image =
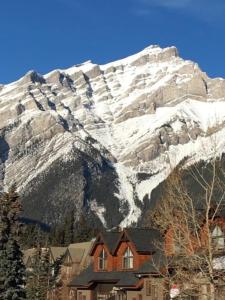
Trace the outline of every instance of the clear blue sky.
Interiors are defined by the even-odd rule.
[[[225,77],[225,0],[2,0],[0,8],[0,83],[6,83],[17,79],[23,75],[29,70],[33,69],[43,74],[56,68],[65,68],[89,59],[97,63],[104,63],[127,56],[136,52],[151,44],[158,44],[163,47],[174,45],[178,48],[181,56],[198,62],[202,69],[212,76],[220,76]]]

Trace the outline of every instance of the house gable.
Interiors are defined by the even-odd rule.
[[[104,243],[101,233],[96,237],[96,239],[90,250],[89,254],[90,256],[94,256],[96,249],[98,246],[99,245],[103,245]]]
[[[53,263],[59,259],[62,259],[64,256],[66,252],[67,248],[68,247],[56,247],[52,246],[54,247],[49,247],[50,262]]]
[[[64,256],[63,261],[63,265],[71,265],[73,263],[72,258],[70,254],[70,251],[67,249]]]
[[[116,269],[119,271],[128,271],[132,269],[135,270],[139,269],[142,264],[147,261],[151,258],[151,254],[142,254],[138,253],[136,248],[133,242],[128,240],[126,240],[125,241],[124,236],[121,241],[120,241],[114,254],[116,259],[115,258]],[[129,269],[126,268],[124,261],[124,256],[126,252],[129,248],[133,256],[133,264],[132,262],[133,268]]]
[[[116,259],[116,269],[119,271],[128,271],[129,269],[124,266],[124,257],[125,253],[129,248],[133,256],[133,269],[135,270],[139,268],[139,256],[133,243],[129,241],[124,241],[122,240],[119,244],[115,253]]]
[[[99,233],[89,253],[90,256],[94,256],[95,250],[96,252],[96,248],[98,245],[102,245],[104,244],[108,251],[112,254],[115,243],[118,239],[119,233],[117,232],[106,232],[104,233]]]
[[[109,251],[106,245],[101,243],[97,245],[96,244],[95,250],[93,254],[94,266],[93,264],[94,272],[96,272],[103,271],[99,267],[99,258],[103,250],[104,249],[106,257],[106,267],[104,271],[106,271],[109,272],[113,270],[114,262],[114,258]]]
[[[100,234],[98,235],[94,244],[90,252],[93,257],[94,262],[93,267],[94,272],[98,272],[103,271],[107,272],[116,271],[127,271],[136,270],[145,262],[151,258],[151,251],[149,251],[149,248],[145,249],[142,247],[141,249],[147,251],[140,251],[142,252],[137,251],[136,245],[127,234],[126,230],[122,230],[124,231],[120,233],[112,233]],[[99,268],[99,262],[101,253],[104,248],[106,256],[106,267],[104,271]],[[129,249],[130,257],[124,257],[125,253]]]

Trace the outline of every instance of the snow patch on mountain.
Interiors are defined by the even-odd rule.
[[[102,224],[106,229],[107,227],[107,223],[105,219],[104,215],[106,211],[105,207],[101,205],[97,205],[99,204],[97,202],[95,198],[91,203],[90,206],[91,211],[94,212],[94,213],[100,220]]]
[[[118,185],[119,189],[119,193],[115,195],[122,201],[126,201],[128,205],[129,209],[129,211],[127,215],[124,219],[120,224],[121,227],[125,227],[137,221],[141,215],[141,211],[139,207],[136,205],[134,197],[134,185],[133,183],[135,178],[135,174],[132,174],[132,170],[131,169],[126,167],[119,163],[118,163],[114,165],[114,166],[118,175],[119,182]]]
[[[68,177],[79,181],[79,185],[85,188],[77,194],[79,207],[88,202],[90,210],[96,215],[103,225],[107,227],[109,223],[107,210],[103,203],[102,196],[96,195],[93,200],[87,192],[93,183],[98,190],[100,184],[112,184],[112,201],[119,201],[118,214],[123,216],[120,226],[127,226],[141,218],[145,195],[151,200],[151,193],[170,173],[177,164],[187,157],[187,165],[202,159],[207,159],[224,151],[225,141],[224,137],[225,119],[225,80],[219,78],[211,79],[202,71],[196,63],[180,58],[175,46],[163,49],[158,46],[151,46],[138,53],[123,59],[103,65],[98,65],[90,61],[65,69],[55,70],[43,76],[35,71],[28,72],[24,77],[17,81],[1,87],[0,92],[0,186],[5,187],[16,181],[20,190],[24,191],[32,181],[35,186],[35,179],[46,176],[55,162],[61,160],[68,169]],[[75,165],[70,171],[70,163]],[[61,198],[58,202],[63,206]],[[108,180],[101,180],[106,176]],[[111,199],[104,199],[110,203]],[[61,195],[59,190],[56,194]],[[75,156],[79,152],[80,156]]]

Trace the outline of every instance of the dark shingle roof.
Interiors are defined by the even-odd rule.
[[[108,248],[110,252],[112,252],[116,244],[117,243],[121,233],[119,232],[103,232],[102,235],[104,241]]]
[[[161,273],[162,269],[167,266],[167,259],[162,251],[158,250],[152,257],[152,258],[141,266],[138,271],[135,272],[138,274],[157,274]]]
[[[131,272],[118,272],[120,276],[120,279],[115,286],[120,287],[124,287],[135,286],[138,282],[141,279],[137,277],[136,278],[136,274]]]
[[[117,243],[121,233],[116,231],[110,232],[104,231],[106,232],[101,232],[97,237],[90,251],[90,255],[92,255],[95,248],[98,244],[103,242],[107,247],[110,253],[112,253],[114,248]]]
[[[93,282],[112,282],[117,286],[134,286],[139,280],[134,273],[135,272],[115,272],[117,271],[111,272],[93,272],[93,265],[90,265],[87,269],[83,271],[80,275],[76,277],[70,282],[69,286],[82,286],[86,287],[90,286]]]
[[[103,239],[102,240],[108,248],[111,253],[114,254],[120,242],[121,238],[125,233],[130,242],[133,242],[137,250],[137,252],[155,252],[158,247],[159,242],[163,241],[162,240],[161,236],[158,230],[154,229],[138,228],[127,228],[120,232],[104,232],[100,233],[95,243],[92,248],[91,253],[92,254],[96,246],[99,242],[99,239]]]
[[[158,230],[154,229],[148,229],[132,228],[128,228],[124,230],[127,234],[129,238],[134,244],[138,252],[152,252],[156,250],[157,250],[158,244],[162,239],[160,234]]]

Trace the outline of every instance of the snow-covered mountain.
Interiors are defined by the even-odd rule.
[[[211,156],[223,152],[225,144],[225,80],[220,78],[212,79],[202,72],[196,63],[179,58],[176,47],[162,49],[157,46],[150,46],[139,53],[124,59],[104,65],[98,65],[89,61],[64,70],[56,70],[45,75],[41,75],[33,71],[29,72],[21,79],[10,84],[0,86],[0,186],[6,188],[15,181],[23,197],[26,216],[49,223],[60,222],[73,207],[78,217],[82,209],[95,220],[107,227],[118,225],[125,226],[137,221],[141,217],[143,208],[151,202],[151,192],[159,183],[163,181],[177,164],[187,156],[187,164],[202,159],[206,160]]]

